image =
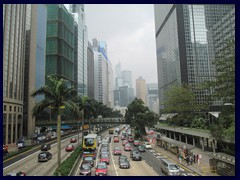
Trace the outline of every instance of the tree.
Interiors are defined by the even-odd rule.
[[[57,112],[57,139],[58,159],[58,167],[60,167],[61,161],[61,116],[63,112],[65,107],[67,107],[72,110],[74,111],[78,111],[78,107],[77,106],[72,100],[76,93],[76,89],[74,87],[70,87],[68,81],[65,80],[56,75],[49,75],[51,76],[47,76],[47,84],[34,91],[30,94],[34,97],[38,95],[44,95],[45,99],[42,100],[34,105],[32,112],[32,116],[34,117],[46,108],[51,107],[53,112]]]
[[[131,124],[130,125],[133,127],[135,127],[135,133],[136,137],[138,137],[142,135],[145,135],[145,126],[151,127],[156,121],[157,116],[156,115],[154,112],[150,111],[148,107],[144,105],[144,102],[140,99],[136,98],[128,105],[127,110],[125,116],[126,122]]]
[[[167,101],[164,101],[165,108],[163,112],[166,113],[177,113],[177,116],[174,116],[172,119],[168,120],[170,124],[174,125],[191,127],[192,121],[192,120],[196,114],[197,113],[207,108],[205,104],[197,104],[195,100],[195,95],[190,86],[185,84],[183,84],[179,86],[173,86],[170,90],[166,92]]]

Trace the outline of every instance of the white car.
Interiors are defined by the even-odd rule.
[[[144,144],[146,149],[151,149],[152,148],[150,143],[148,142],[147,142]]]

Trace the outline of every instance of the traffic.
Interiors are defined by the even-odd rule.
[[[76,169],[73,175],[78,176],[166,176],[179,176],[183,170],[174,162],[164,157],[159,158],[159,154],[154,153],[150,143],[138,139],[134,139],[133,129],[128,125],[121,125],[121,126],[107,130],[99,134],[85,134],[85,137],[80,136],[78,144],[77,134],[61,141],[61,151],[62,161],[69,157],[79,144],[82,144],[83,151],[75,165]],[[3,174],[9,176],[44,176],[52,176],[57,166],[57,150],[56,143],[51,145],[45,142],[38,151],[8,166],[3,169]]]

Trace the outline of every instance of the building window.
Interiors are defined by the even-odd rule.
[[[14,106],[14,112],[16,112],[16,106]]]
[[[9,111],[12,111],[12,106],[9,106]]]
[[[6,109],[6,105],[4,105],[4,111],[6,111],[7,107]]]

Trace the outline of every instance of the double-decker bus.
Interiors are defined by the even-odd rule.
[[[89,134],[86,136],[84,136],[83,141],[83,154],[84,158],[86,156],[93,156],[95,160],[96,155],[97,143],[97,134]]]

